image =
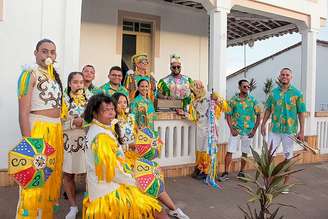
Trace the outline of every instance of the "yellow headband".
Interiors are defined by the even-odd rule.
[[[148,59],[148,55],[145,53],[141,53],[137,54],[133,56],[132,55],[131,62],[135,64],[136,64],[145,59],[149,60]]]

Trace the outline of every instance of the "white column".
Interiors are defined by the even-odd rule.
[[[80,28],[81,26],[82,0],[70,0],[66,1],[65,10],[65,23],[64,30],[63,61],[63,73],[67,76],[70,72],[75,71],[82,71],[79,69],[80,51],[80,38],[81,32]]]
[[[208,85],[208,90],[211,91],[213,87],[213,89],[218,92],[225,97],[226,95],[226,59],[227,51],[226,53],[227,47],[227,15],[229,11],[223,8],[217,8],[209,12],[210,16],[210,31],[209,60]]]
[[[302,59],[301,84],[301,88],[305,99],[306,107],[307,111],[310,112],[310,117],[306,119],[305,128],[305,135],[316,135],[316,123],[314,115],[315,111],[315,102],[316,94],[315,96],[316,88],[316,67],[317,35],[318,31],[311,29],[304,29],[302,32]]]
[[[230,11],[225,8],[214,8],[210,13],[210,34],[209,38],[210,42],[209,49],[209,61],[208,84],[208,89],[210,93],[213,87],[213,90],[219,92],[226,99],[226,67],[227,45],[227,15]],[[224,116],[223,115],[219,122],[218,128],[219,130],[219,143],[227,142],[229,134]]]

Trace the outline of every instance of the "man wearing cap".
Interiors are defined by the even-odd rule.
[[[182,100],[183,108],[186,112],[186,108],[188,104],[190,104],[191,100],[191,96],[190,85],[193,81],[190,77],[181,74],[181,57],[174,54],[170,56],[170,67],[171,73],[167,76],[159,80],[159,82],[157,86],[158,92],[158,97],[162,99],[175,99]]]
[[[125,88],[129,91],[129,97],[131,101],[135,98],[135,94],[137,90],[137,86],[138,82],[142,79],[146,79],[149,83],[150,85],[149,94],[149,98],[154,102],[156,91],[156,81],[149,69],[150,61],[149,63],[148,55],[144,53],[140,53],[142,54],[137,54],[132,57],[132,62],[134,66],[134,71],[133,73],[129,73],[126,77],[124,83]]]

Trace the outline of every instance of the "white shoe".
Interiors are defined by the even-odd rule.
[[[179,219],[191,219],[179,208],[175,209],[177,210],[171,210],[169,211],[169,215],[175,217]]]
[[[76,219],[76,216],[78,212],[78,207],[74,206],[72,206],[71,208],[70,206],[70,211],[69,212],[66,216],[65,219]]]

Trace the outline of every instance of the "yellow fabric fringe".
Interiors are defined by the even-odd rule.
[[[116,153],[118,149],[118,146],[115,140],[109,136],[105,134],[98,134],[94,140],[91,146],[94,154],[95,166],[95,171],[99,181],[102,181],[111,182],[115,174],[115,169],[118,165],[117,160]]]
[[[66,120],[67,120],[68,116],[68,107],[65,101],[64,102],[64,98],[62,98],[62,102],[61,113],[61,119]]]
[[[155,211],[160,212],[162,208],[156,199],[142,193],[138,188],[133,186],[121,185],[118,189],[100,198],[95,199],[91,203],[88,197],[85,198],[83,202],[83,219],[153,219]]]
[[[62,171],[63,155],[63,134],[62,127],[60,123],[54,123],[48,122],[36,121],[32,127],[31,137],[42,138],[53,147],[55,148],[56,152],[56,162],[54,171],[45,184],[44,188],[30,189],[26,189],[20,188],[20,197],[18,205],[17,215],[17,219],[35,219],[38,213],[38,209],[42,209],[42,219],[50,219],[54,218],[53,210],[54,205],[58,202],[60,196],[61,182]]]
[[[53,64],[52,64],[48,65],[48,67],[47,72],[51,80],[55,80],[55,77],[53,71]]]
[[[207,174],[210,166],[211,161],[210,156],[206,153],[208,152],[202,151],[196,151],[196,168],[198,169],[202,172],[206,174]]]
[[[129,150],[124,153],[125,155],[125,160],[131,168],[134,168],[136,160],[140,158],[140,156],[134,151]]]
[[[32,74],[31,71],[26,71],[28,70],[24,71],[23,71],[20,76],[18,82],[18,97],[21,98],[23,96],[27,95],[30,84],[31,74]]]

